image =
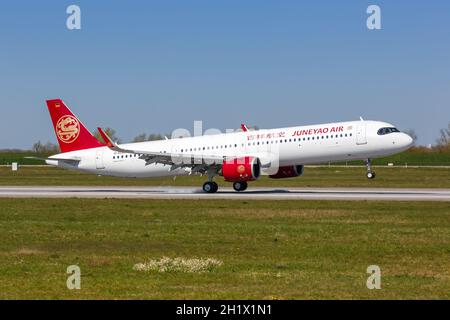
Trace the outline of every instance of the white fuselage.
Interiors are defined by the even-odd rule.
[[[389,123],[374,121],[352,121],[336,123],[242,132],[146,142],[120,145],[125,149],[132,149],[153,152],[176,154],[199,157],[206,155],[222,156],[231,158],[246,156],[258,157],[264,163],[278,162],[278,166],[285,166],[353,160],[361,160],[391,155],[408,149],[412,144],[412,140],[408,135],[401,132],[379,135],[378,130],[385,127],[394,127]],[[170,165],[154,164],[147,165],[145,159],[140,159],[138,155],[118,153],[106,147],[95,148],[65,153],[53,156],[57,158],[66,157],[79,158],[80,162],[72,164],[55,160],[47,160],[48,164],[102,175],[141,178],[186,175],[191,174],[191,169],[187,167],[173,170]]]

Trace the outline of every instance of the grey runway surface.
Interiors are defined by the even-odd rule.
[[[18,187],[12,186],[10,187],[0,187],[0,198],[107,198],[130,199],[221,199],[248,200],[252,199],[259,200],[386,200],[409,201],[450,201],[450,189],[395,189],[373,188],[250,188],[244,193],[238,193],[230,188],[221,188],[217,194],[205,194],[199,187],[92,187]]]

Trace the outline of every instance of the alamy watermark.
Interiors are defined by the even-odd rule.
[[[81,288],[81,270],[79,266],[76,265],[72,265],[67,267],[66,273],[70,275],[67,279],[66,284],[68,289],[71,290],[80,290]]]
[[[368,29],[371,30],[381,30],[381,8],[377,5],[369,5],[366,11],[370,16],[367,18],[366,23]]]
[[[368,289],[372,290],[375,289],[381,289],[381,270],[379,266],[375,265],[372,265],[367,268],[367,273],[370,274],[370,275],[367,280],[366,284]]]
[[[173,130],[171,137],[173,142],[170,146],[171,150],[161,150],[162,154],[166,153],[171,156],[171,161],[177,166],[197,164],[203,164],[209,166],[222,165],[224,161],[232,161],[238,164],[244,164],[249,160],[244,159],[249,156],[258,157],[262,164],[264,174],[277,174],[279,167],[280,149],[283,144],[297,143],[297,139],[288,136],[287,132],[282,129],[254,130],[248,131],[243,134],[236,134],[240,129],[225,129],[225,136],[229,139],[207,139],[209,137],[223,133],[220,129],[214,128],[203,130],[203,121],[194,121],[194,131],[192,136],[188,129],[180,128]],[[191,140],[187,146],[182,139],[191,137],[200,138],[197,140]],[[298,142],[300,145],[300,138]]]
[[[72,30],[80,30],[81,28],[81,10],[79,6],[77,5],[69,5],[66,10],[66,12],[69,16],[67,17],[66,24],[67,29]]]

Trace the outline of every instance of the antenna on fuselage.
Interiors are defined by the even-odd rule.
[[[363,116],[360,116],[360,121],[364,121],[365,120],[361,117]]]

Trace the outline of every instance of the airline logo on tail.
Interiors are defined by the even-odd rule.
[[[80,133],[80,124],[77,119],[70,115],[65,115],[60,118],[57,123],[55,128],[58,138],[63,142],[67,144],[73,143],[78,137]]]
[[[103,147],[104,145],[97,140],[92,134],[64,103],[61,99],[55,99],[51,100],[47,100],[47,104],[58,141],[62,153],[87,149]]]

